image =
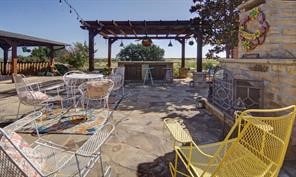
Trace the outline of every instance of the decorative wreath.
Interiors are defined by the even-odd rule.
[[[252,9],[248,16],[247,16],[240,21],[240,28],[239,26],[240,37],[242,44],[243,48],[247,51],[253,50],[254,49],[259,45],[263,44],[265,40],[267,32],[268,32],[269,26],[268,22],[266,20],[265,15],[259,7]],[[259,25],[259,29],[257,29],[255,33],[252,33],[247,30],[247,26],[248,22],[252,21],[254,20],[258,21]]]

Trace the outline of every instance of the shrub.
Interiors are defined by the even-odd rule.
[[[60,75],[63,75],[70,70],[69,69],[65,64],[58,63],[55,63],[54,68],[55,66],[55,68],[58,72]]]
[[[73,47],[71,47],[68,49],[68,53],[64,55],[64,61],[65,61],[69,64],[76,68],[82,68],[85,64],[88,59],[88,47],[85,41],[84,43],[77,42],[73,44]]]

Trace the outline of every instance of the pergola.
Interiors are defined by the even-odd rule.
[[[194,37],[197,42],[197,55],[196,60],[197,72],[202,72],[202,36],[200,32],[200,25],[193,20],[159,21],[101,21],[95,20],[97,21],[81,21],[81,29],[88,30],[89,36],[89,70],[92,71],[94,70],[94,39],[97,34],[99,34],[104,38],[108,40],[108,67],[111,68],[111,53],[112,45],[116,40],[127,39],[173,39],[179,41],[181,44],[181,60],[182,58],[181,67],[184,68],[185,66],[185,40]]]
[[[11,69],[12,73],[17,73],[17,47],[30,47],[41,46],[48,47],[50,50],[50,65],[51,67],[54,61],[54,51],[57,50],[65,48],[68,44],[60,42],[35,37],[22,34],[16,33],[0,30],[0,46],[3,50],[3,56],[4,64],[5,67],[8,59],[8,52],[10,48],[12,52],[11,57],[11,63],[12,61]],[[5,68],[4,66],[5,73],[6,73],[6,67]]]

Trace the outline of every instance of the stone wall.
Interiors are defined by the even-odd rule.
[[[220,61],[220,65],[225,68],[229,69],[237,77],[245,79],[264,80],[264,108],[277,108],[294,104],[296,106],[296,59],[283,59],[279,60],[273,59],[241,59],[237,60],[229,59],[225,59]],[[296,146],[296,126],[293,133],[293,139],[292,144]]]
[[[241,44],[239,44],[239,53],[240,59],[243,54],[251,54],[258,53],[260,56],[260,58],[293,59],[296,59],[296,1],[272,0],[267,0],[266,3],[262,4],[259,6],[265,14],[270,27],[265,41],[263,45],[257,46],[254,50],[247,52],[242,48]],[[250,11],[241,12],[240,19],[248,15]],[[256,30],[257,27],[251,24],[248,28]]]

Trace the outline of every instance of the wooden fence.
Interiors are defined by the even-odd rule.
[[[45,71],[48,67],[49,66],[49,62],[18,62],[17,65],[17,73],[28,75],[33,75],[38,73],[39,72]],[[12,73],[11,68],[11,62],[7,62],[6,65],[6,66],[4,66],[4,62],[0,62],[0,73],[3,75],[10,75]],[[6,67],[6,71],[4,71],[4,68]]]

